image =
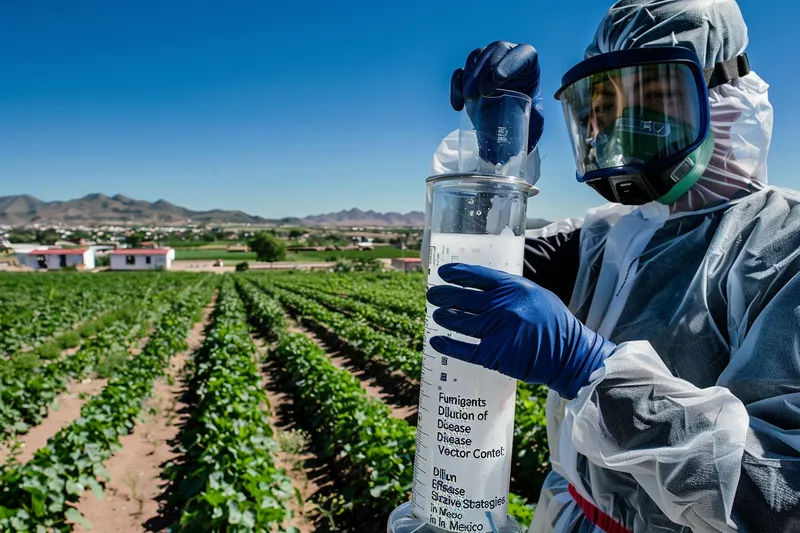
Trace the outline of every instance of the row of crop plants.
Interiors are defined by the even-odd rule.
[[[277,344],[271,355],[276,360],[275,369],[293,400],[298,420],[312,436],[317,455],[331,465],[341,491],[326,502],[334,514],[356,516],[359,522],[376,527],[384,525],[390,511],[410,497],[416,430],[405,421],[394,418],[388,406],[367,395],[354,375],[333,365],[325,352],[306,335],[288,332],[286,318],[280,302],[246,281],[238,284],[253,322],[265,333],[272,336]],[[523,522],[530,523],[531,510],[524,500],[514,495],[509,511]]]
[[[101,331],[95,336],[84,341],[76,353],[56,360],[47,364],[23,369],[18,367],[15,372],[5,372],[0,375],[0,435],[7,438],[19,433],[25,433],[30,426],[38,425],[57,396],[66,390],[71,382],[80,380],[94,373],[108,357],[117,357],[126,353],[134,346],[163,309],[163,305],[154,305],[146,309],[140,308],[133,312],[127,313]]]
[[[166,276],[157,277],[153,275],[129,276],[122,274],[106,274],[91,277],[81,273],[61,273],[45,276],[34,274],[5,273],[0,275],[0,359],[5,359],[22,350],[33,348],[45,342],[54,335],[65,332],[114,308],[125,305],[142,296],[152,289],[164,290],[170,285],[186,283],[187,275],[183,273],[170,273]]]
[[[419,350],[410,346],[406,340],[380,330],[362,318],[348,316],[330,309],[310,298],[298,294],[291,290],[282,288],[266,281],[258,282],[261,288],[277,298],[285,305],[306,320],[330,330],[356,350],[385,365],[388,370],[401,372],[413,380],[418,380],[421,372],[421,359]]]
[[[362,303],[371,306],[374,310],[350,316],[331,310],[333,303],[321,289],[310,289],[308,285],[322,285],[329,277],[335,279],[343,276],[316,276],[316,282],[307,283],[313,278],[302,276],[278,276],[262,277],[256,278],[259,287],[274,297],[303,320],[325,327],[367,358],[375,358],[384,363],[389,370],[400,370],[414,382],[418,382],[421,371],[421,351],[407,344],[406,340],[375,328],[380,322],[381,309],[375,305]],[[512,479],[514,490],[530,499],[538,498],[539,490],[549,469],[545,409],[547,391],[545,387],[534,386],[519,382],[516,400],[514,442],[512,461]],[[296,278],[300,281],[296,286],[291,285]],[[424,292],[424,285],[416,292]],[[368,322],[366,316],[372,317]]]
[[[378,308],[406,315],[414,319],[425,315],[425,304],[424,291],[426,287],[425,278],[419,273],[345,274],[327,274],[323,276],[313,274],[291,273],[293,274],[272,276],[276,280],[286,281],[293,285],[316,289],[327,293],[373,305]]]
[[[251,337],[244,309],[230,279],[226,278],[221,287],[212,326],[192,363],[192,376],[188,388],[192,392],[192,414],[180,436],[181,447],[186,451],[182,460],[174,464],[167,472],[177,490],[173,493],[170,504],[180,518],[171,531],[188,533],[211,532],[294,532],[295,528],[283,526],[292,516],[290,500],[297,495],[286,472],[276,466],[273,455],[277,447],[269,419],[269,405],[262,385],[258,354]]]
[[[148,341],[139,354],[129,359],[98,395],[93,397],[82,407],[79,419],[63,428],[24,465],[11,461],[0,467],[0,531],[9,532],[34,531],[38,533],[72,531],[71,523],[86,523],[75,506],[85,490],[92,489],[98,497],[102,496],[104,483],[109,479],[103,463],[120,448],[120,437],[130,432],[153,390],[154,380],[164,374],[172,356],[186,347],[186,336],[191,325],[199,319],[201,307],[210,299],[212,287],[205,276],[196,283],[159,301],[161,308]]]
[[[163,291],[154,291],[151,280],[140,278],[140,296],[123,308],[109,313],[94,321],[81,327],[83,338],[76,343],[79,347],[76,353],[62,358],[61,351],[54,346],[54,353],[44,357],[44,350],[49,344],[42,345],[37,350],[18,355],[0,367],[0,441],[17,434],[26,432],[29,426],[38,424],[47,412],[48,407],[58,395],[65,391],[69,383],[96,374],[102,377],[110,377],[119,361],[123,359],[158,317],[163,303],[174,297],[175,291],[188,286],[189,278],[182,277],[179,284],[161,284]]]
[[[345,313],[350,316],[359,318],[388,333],[405,340],[413,348],[418,350],[422,349],[424,333],[424,316],[412,317],[403,313],[399,313],[351,298],[334,295],[321,290],[300,285],[294,285],[285,281],[276,281],[274,285],[284,289],[288,289],[297,294],[311,299],[333,311]]]

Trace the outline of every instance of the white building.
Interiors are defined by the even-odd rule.
[[[7,241],[3,241],[0,245],[1,246],[13,251],[16,255],[22,254],[26,254],[31,252],[35,250],[45,250],[53,248],[58,248],[54,246],[42,245],[38,243],[11,243]]]
[[[171,248],[151,249],[138,248],[140,249],[118,249],[110,252],[110,270],[154,270],[156,269],[167,270],[171,269],[172,263],[175,257],[175,250]]]
[[[90,270],[95,267],[95,257],[94,250],[88,248],[70,249],[48,248],[46,249],[39,249],[17,254],[17,258],[21,265],[27,266],[35,270],[57,270],[68,267],[76,267],[80,269]]]

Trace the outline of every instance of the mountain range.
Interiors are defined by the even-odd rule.
[[[0,197],[0,224],[17,225],[36,223],[93,224],[155,224],[176,225],[186,223],[251,224],[263,225],[274,224],[292,224],[308,226],[335,226],[346,227],[353,226],[418,227],[424,225],[424,212],[414,211],[404,214],[395,212],[383,213],[353,209],[301,218],[293,217],[270,219],[252,215],[236,210],[219,210],[198,211],[175,205],[163,199],[153,202],[133,199],[120,194],[111,196],[95,193],[74,200],[46,202],[29,195],[21,195]]]
[[[248,214],[238,210],[226,210],[216,209],[204,211],[191,210],[171,203],[162,199],[152,202],[134,199],[118,194],[110,197],[97,192],[74,200],[46,202],[29,195],[0,196],[0,225],[14,225],[58,223],[74,225],[89,224],[116,224],[120,225],[147,224],[180,225],[188,222],[214,224],[294,225],[314,227],[348,227],[359,226],[402,227],[423,227],[425,220],[424,212],[414,211],[404,214],[396,212],[381,213],[371,210],[363,211],[357,208],[313,216],[270,219]],[[528,219],[527,224],[528,229],[544,226],[549,222],[542,219]]]

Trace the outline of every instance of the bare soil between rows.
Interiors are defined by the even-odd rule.
[[[292,409],[292,399],[286,394],[279,391],[275,373],[266,371],[262,373],[264,389],[269,402],[270,422],[281,449],[275,456],[275,462],[278,467],[284,469],[301,496],[301,501],[292,500],[292,509],[294,517],[287,526],[293,526],[303,533],[310,533],[321,530],[318,526],[324,519],[314,501],[323,491],[332,489],[332,483],[322,464],[316,459],[307,439],[303,439],[302,447],[296,445],[291,449],[283,443],[291,432],[299,430],[294,421]],[[259,353],[263,355],[269,348],[268,344],[253,334],[254,341],[259,348]]]
[[[405,393],[398,394],[391,380],[388,380],[379,372],[365,370],[359,361],[354,361],[349,347],[340,342],[332,342],[331,333],[321,336],[317,334],[318,328],[310,329],[307,324],[300,325],[295,323],[289,327],[289,331],[302,333],[310,338],[325,351],[334,366],[348,372],[358,379],[362,387],[369,396],[379,400],[391,409],[393,417],[404,420],[415,426],[417,415],[417,402],[410,403]]]
[[[18,437],[20,444],[20,451],[16,458],[17,462],[24,464],[31,460],[38,450],[46,446],[49,439],[54,436],[63,428],[80,418],[81,409],[92,397],[101,392],[109,380],[97,377],[84,379],[79,382],[73,382],[69,384],[67,390],[60,394],[48,408],[48,412],[39,424],[30,428],[27,433]],[[140,353],[149,338],[149,335],[137,340],[135,345],[130,351],[130,357],[134,357]],[[11,453],[10,446],[0,446],[0,463],[5,462]],[[63,350],[61,358],[68,357],[78,352],[80,346]]]
[[[305,515],[308,521],[313,521],[312,532],[325,533],[356,532],[360,533],[385,531],[385,522],[381,528],[373,517],[363,517],[353,512],[335,516],[331,514],[329,501],[340,499],[347,482],[337,469],[336,460],[321,460],[313,442],[314,436],[310,434],[301,452],[297,457],[302,460],[301,486],[303,476],[308,480],[305,501],[313,502],[313,511],[307,511]],[[274,359],[267,358],[266,364],[262,368],[278,431],[285,433],[303,429],[302,416],[295,408],[289,385],[278,378],[281,374],[280,363]]]
[[[87,379],[80,382],[71,384],[66,392],[62,393],[48,409],[48,413],[39,424],[30,428],[28,432],[18,437],[21,447],[16,459],[20,463],[25,464],[33,458],[37,450],[46,446],[48,440],[62,428],[70,424],[79,418],[82,406],[93,396],[97,394],[105,387],[107,380],[103,379]],[[0,447],[0,463],[5,462],[11,453],[10,447]]]
[[[393,417],[416,422],[417,405],[396,404],[398,397],[390,387],[397,386],[390,381],[379,381],[375,374],[364,370],[361,362],[354,361],[349,346],[336,339],[335,344],[330,337],[322,337],[310,328],[299,324],[291,320],[287,330],[293,333],[300,333],[306,335],[325,351],[334,366],[350,373],[359,380],[361,386],[369,396],[380,401],[390,408]],[[319,485],[320,479],[326,482],[318,488],[314,499],[320,503],[320,517],[317,521],[317,532],[350,531],[373,531],[380,532],[385,531],[385,516],[364,516],[359,513],[345,513],[333,519],[326,511],[326,498],[338,498],[346,488],[347,480],[338,469],[336,458],[326,463],[316,460],[306,462],[306,471]],[[302,422],[298,417],[302,416],[294,411],[291,397],[291,393],[281,392],[284,397],[278,412],[282,412],[289,429],[302,426]],[[282,375],[279,361],[268,359],[264,369],[265,376]],[[291,390],[291,385],[285,382],[275,381],[282,391]]]
[[[164,515],[162,497],[167,482],[161,478],[166,464],[177,459],[180,454],[177,445],[177,440],[183,420],[188,417],[188,406],[183,402],[184,392],[182,377],[187,363],[195,351],[201,346],[209,325],[213,304],[203,309],[203,318],[193,326],[188,340],[189,348],[172,357],[166,379],[158,380],[154,385],[154,393],[144,411],[144,421],[137,424],[132,433],[121,438],[122,448],[107,461],[105,466],[112,479],[107,485],[103,500],[97,500],[91,492],[84,493],[77,507],[92,526],[91,532],[140,533],[151,531],[162,531],[172,523],[172,518]],[[80,532],[89,531],[76,524],[75,531]]]
[[[411,425],[416,426],[418,399],[419,401],[419,383],[400,372],[388,369],[385,363],[360,351],[326,327],[307,319],[302,319],[291,306],[283,305],[292,318],[293,326],[310,337],[329,354],[333,363],[338,367],[347,370],[361,381],[363,387],[373,396],[379,399],[391,408],[395,417],[405,420]]]

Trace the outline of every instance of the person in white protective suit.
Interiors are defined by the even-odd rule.
[[[435,319],[443,326],[481,339],[479,347],[445,339],[430,342],[438,350],[528,382],[548,384],[547,427],[552,469],[542,489],[531,532],[623,532],[800,531],[800,193],[768,186],[766,160],[772,132],[772,109],[767,96],[768,86],[750,67],[746,54],[747,30],[735,0],[622,0],[610,7],[581,63],[567,73],[557,97],[564,107],[579,177],[612,203],[590,210],[583,220],[565,220],[527,234],[525,278],[464,267],[450,281],[468,288],[469,295],[450,287],[428,291],[428,300],[442,308]],[[538,90],[538,74],[530,76],[536,53],[531,46],[499,43],[474,52],[453,80],[466,99],[470,83],[506,87],[516,78],[536,81],[525,90],[534,97]],[[434,155],[433,174],[457,171],[457,136],[451,133]],[[527,176],[538,175],[539,159],[533,146]],[[474,325],[478,319],[504,318],[483,330]],[[477,304],[476,288],[485,292],[485,309]],[[480,69],[493,75],[476,81]]]

